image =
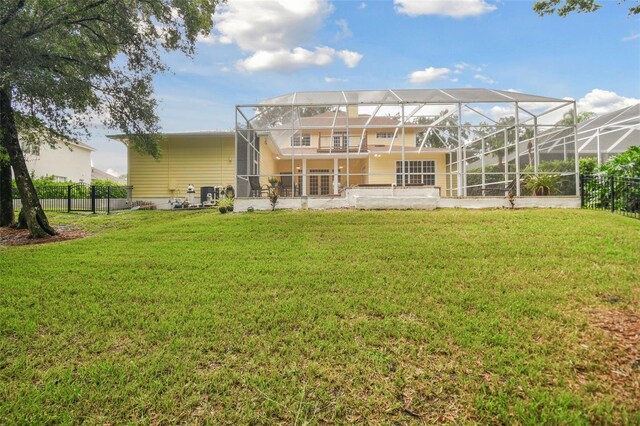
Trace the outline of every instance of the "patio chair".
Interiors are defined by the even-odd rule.
[[[293,185],[293,177],[290,175],[284,175],[284,173],[281,177],[281,184],[280,182],[281,187],[282,195],[286,197],[291,195],[296,196],[298,192],[297,185]]]
[[[257,176],[249,176],[249,180],[251,192],[252,196],[262,197],[262,194],[267,193],[268,193],[268,186],[266,185],[260,185],[259,177]]]

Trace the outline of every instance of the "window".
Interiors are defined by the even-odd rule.
[[[333,148],[346,148],[347,146],[347,137],[346,132],[335,132],[333,138]]]
[[[293,136],[292,137],[292,146],[311,146],[311,135],[309,134],[303,134],[301,135],[297,134]]]
[[[23,153],[29,155],[40,156],[40,145],[36,143],[28,143],[21,147],[23,148],[22,149]]]
[[[404,185],[424,185],[431,186],[435,185],[435,160],[410,160],[404,162],[404,174],[405,178]],[[396,161],[396,184],[401,186],[403,184],[402,177],[403,173],[402,166],[402,161]]]
[[[377,133],[376,134],[376,138],[379,139],[392,139],[394,134],[394,132],[379,132]]]

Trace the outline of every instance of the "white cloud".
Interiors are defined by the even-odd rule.
[[[474,75],[474,79],[476,79],[486,84],[487,84],[491,85],[496,83],[496,81],[487,76],[478,73]]]
[[[342,59],[346,66],[350,68],[355,68],[363,57],[363,55],[357,52],[346,50],[341,51],[337,52],[337,56]]]
[[[250,55],[236,63],[236,68],[243,71],[252,72],[268,71],[289,72],[308,67],[320,67],[329,65],[337,58],[342,59],[346,66],[352,68],[356,66],[362,58],[362,54],[346,50],[338,51],[328,46],[312,48],[302,46],[314,41],[314,36],[324,24],[326,19],[335,10],[329,0],[276,0],[266,1],[244,0],[230,0],[217,7],[214,17],[214,34],[199,37],[199,41],[207,43],[235,44]],[[339,28],[336,39],[348,38],[352,34],[345,19],[335,21]]]
[[[334,38],[335,41],[351,37],[353,34],[349,28],[348,23],[345,19],[340,19],[335,22],[339,29],[335,35]]]
[[[627,42],[635,40],[640,39],[640,33],[634,33],[630,35],[622,38],[622,41]]]
[[[202,35],[204,34],[199,34],[197,37],[197,41],[206,44],[215,44],[216,42],[216,37],[212,34]]]
[[[409,77],[410,82],[415,84],[422,83],[427,83],[445,78],[452,71],[448,68],[442,68],[428,67],[423,70],[415,71],[410,74]]]
[[[460,73],[466,70],[470,70],[478,73],[482,72],[486,65],[482,65],[478,66],[479,65],[470,64],[465,62],[461,62],[454,65],[456,69],[456,73]]]
[[[428,15],[438,15],[456,18],[462,18],[472,16],[479,16],[497,9],[495,5],[489,4],[484,0],[457,0],[453,1],[449,0],[394,0],[397,12],[411,16]]]
[[[327,83],[345,82],[349,81],[346,79],[331,77],[325,77],[324,80]]]
[[[614,92],[600,89],[594,89],[577,101],[577,107],[580,112],[592,112],[600,115],[640,103],[640,99],[625,97]]]
[[[338,51],[330,47],[316,47],[313,51],[298,47],[291,50],[283,49],[275,51],[258,51],[244,60],[238,61],[237,66],[239,70],[250,72],[270,71],[285,72],[292,72],[302,68],[313,66],[323,67],[329,65],[337,58],[342,59],[347,66],[351,68],[356,66],[362,57],[359,53],[346,50]]]
[[[361,9],[365,9],[367,6],[365,2],[361,2],[358,8]]]
[[[215,28],[219,42],[227,44],[235,43],[242,49],[246,51],[277,50],[296,47],[303,43],[312,41],[314,35],[322,26],[327,16],[332,13],[333,7],[328,0],[284,0],[266,1],[244,0],[231,0],[227,3],[219,5],[214,16]]]

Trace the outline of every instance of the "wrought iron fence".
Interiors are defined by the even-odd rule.
[[[580,187],[581,207],[586,208],[608,210],[639,219],[640,219],[640,178],[633,178],[609,176],[589,175],[580,175]]]
[[[105,211],[108,215],[111,211],[123,210],[131,207],[130,187],[124,186],[101,186],[79,183],[70,185],[56,185],[36,186],[35,188],[41,204],[44,210],[51,211],[67,212],[80,211],[96,213]],[[21,201],[18,191],[14,188],[13,195],[14,199],[13,202],[15,211],[21,209]]]

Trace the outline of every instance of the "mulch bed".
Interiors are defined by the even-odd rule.
[[[87,237],[89,234],[83,231],[80,231],[63,227],[57,227],[56,230],[59,233],[55,236],[47,238],[35,239],[29,238],[29,234],[28,230],[21,230],[10,228],[0,228],[0,246],[16,246],[36,244],[42,244],[51,243],[70,240]]]
[[[590,325],[603,332],[599,339],[587,332],[583,346],[590,349],[598,348],[597,354],[592,353],[591,368],[576,369],[578,380],[583,383],[590,382],[599,383],[602,387],[601,391],[605,391],[627,401],[635,401],[640,405],[640,312],[630,309],[600,308],[590,314]]]

